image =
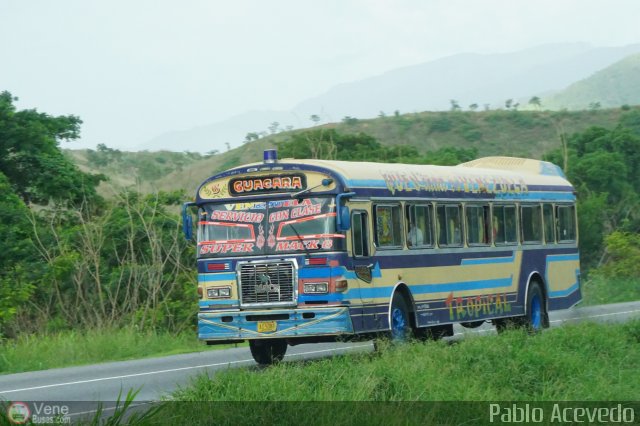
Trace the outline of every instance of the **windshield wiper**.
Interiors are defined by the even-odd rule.
[[[294,226],[290,223],[288,223],[287,226],[291,227],[291,228],[294,232],[298,238],[299,242],[300,241],[307,256],[311,257],[311,253],[304,242],[302,238]]]

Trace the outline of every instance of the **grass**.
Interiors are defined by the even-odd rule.
[[[494,336],[470,336],[457,343],[437,342],[418,343],[388,348],[379,353],[342,356],[317,361],[284,363],[264,370],[232,369],[218,373],[213,379],[205,375],[200,376],[188,387],[175,392],[172,398],[183,401],[447,401],[470,400],[523,400],[534,401],[557,400],[636,400],[640,392],[640,382],[634,379],[640,376],[640,320],[626,324],[612,325],[585,323],[548,330],[534,337],[517,330]]]
[[[625,324],[606,324],[584,323],[554,329],[532,336],[518,330],[491,336],[471,336],[457,343],[437,342],[418,343],[384,348],[380,352],[340,356],[313,361],[287,362],[266,369],[255,368],[231,369],[216,373],[215,377],[200,375],[190,385],[173,393],[172,400],[164,403],[156,422],[170,424],[178,419],[185,424],[206,424],[214,420],[221,424],[244,424],[305,422],[309,424],[456,424],[485,415],[489,404],[477,401],[520,401],[540,405],[547,401],[580,401],[584,404],[594,404],[598,401],[637,401],[640,389],[640,320]]]
[[[589,279],[584,282],[583,291],[583,300],[581,306],[587,306],[623,302],[636,301],[640,300],[640,278],[605,278],[601,275],[593,274]]]
[[[229,347],[229,345],[208,347],[198,340],[195,332],[185,332],[178,335],[164,332],[142,332],[129,328],[124,329],[96,330],[80,332],[63,332],[54,334],[24,335],[12,340],[0,341],[0,374],[15,373],[104,362],[163,356],[202,351],[211,348]]]

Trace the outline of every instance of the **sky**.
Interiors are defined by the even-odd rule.
[[[225,0],[0,0],[0,91],[7,90],[19,98],[18,109],[33,108],[51,115],[78,115],[83,121],[81,140],[62,143],[62,148],[92,148],[101,143],[113,148],[132,150],[162,133],[211,124],[251,110],[288,110],[304,99],[322,94],[337,84],[364,79],[397,68],[418,64],[460,53],[503,53],[551,43],[586,42],[596,46],[621,46],[640,42],[638,27],[640,1],[632,0]]]

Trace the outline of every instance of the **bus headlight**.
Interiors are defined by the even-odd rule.
[[[217,287],[215,288],[207,288],[207,297],[210,299],[226,298],[230,298],[231,294],[231,288],[229,287]]]
[[[305,283],[304,286],[304,293],[307,294],[324,294],[328,293],[328,283],[326,282],[322,282],[320,283]]]

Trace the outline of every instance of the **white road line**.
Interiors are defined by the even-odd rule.
[[[55,387],[72,385],[104,381],[130,378],[148,375],[158,374],[195,369],[212,367],[246,363],[254,363],[254,359],[246,359],[244,360],[232,361],[210,364],[169,369],[124,375],[91,379],[45,385],[18,389],[0,391],[1,394],[42,389]],[[332,352],[362,347],[363,345],[358,346],[351,346],[298,353],[287,355],[289,357],[327,352]]]
[[[584,317],[580,317],[563,319],[550,321],[551,323],[564,322],[576,320],[583,320],[589,318],[593,318],[610,316],[617,315],[629,314],[633,313],[640,312],[640,309],[635,309],[637,310],[632,310],[628,311],[618,312],[602,314],[592,315]]]
[[[0,391],[0,394],[23,391],[43,389],[47,388],[79,384],[89,383],[101,381],[122,379],[142,376],[156,374],[202,368],[226,365],[237,364],[241,363],[254,362],[253,359],[246,359],[248,360],[231,361],[220,363],[202,365],[162,370],[140,373],[125,375],[101,378],[76,381],[72,382],[59,383],[26,388]]]

